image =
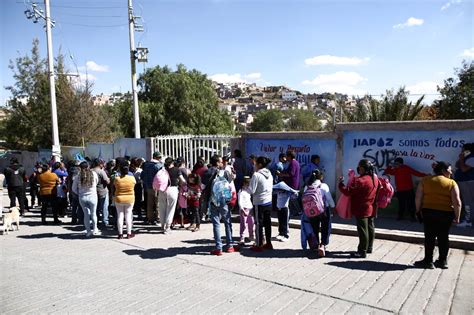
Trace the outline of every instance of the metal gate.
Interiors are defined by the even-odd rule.
[[[165,157],[171,157],[175,158],[182,157],[187,161],[187,165],[191,167],[196,163],[198,158],[201,157],[207,162],[209,162],[210,157],[215,154],[223,156],[231,153],[231,139],[234,137],[227,135],[170,135],[168,136],[158,136],[152,139],[154,140],[152,145],[153,151],[158,151]]]

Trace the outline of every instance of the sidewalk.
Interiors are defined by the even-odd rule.
[[[418,244],[423,244],[424,240],[423,225],[417,222],[413,222],[408,220],[398,221],[392,218],[386,218],[380,217],[375,220],[376,232],[376,238],[381,239],[406,242]],[[469,250],[474,250],[474,228],[461,228],[454,225],[450,231],[450,247],[455,248]],[[333,218],[332,233],[343,235],[357,236],[357,232],[354,220],[345,220],[335,216]],[[300,229],[300,220],[294,219],[290,219],[290,227]],[[272,219],[272,224],[278,227],[278,223],[277,219]]]
[[[35,209],[22,218],[20,230],[0,237],[1,256],[0,261],[2,268],[0,283],[1,297],[0,314],[35,313],[145,313],[230,314],[253,313],[271,314],[314,313],[346,314],[389,313],[470,314],[474,313],[472,297],[474,286],[474,253],[455,249],[450,251],[448,270],[425,270],[412,268],[412,262],[423,258],[423,247],[417,244],[376,239],[374,253],[364,260],[350,259],[348,253],[357,247],[357,238],[341,235],[332,235],[328,257],[318,259],[314,253],[302,251],[299,239],[299,230],[293,229],[288,243],[274,242],[275,250],[257,254],[244,247],[240,252],[216,257],[208,254],[213,247],[211,224],[204,224],[201,231],[196,233],[180,230],[168,235],[161,234],[156,226],[135,226],[139,233],[134,239],[117,240],[114,230],[88,240],[84,238],[83,227],[67,225],[59,226],[40,224],[39,210]],[[238,225],[233,224],[234,236],[237,236]]]

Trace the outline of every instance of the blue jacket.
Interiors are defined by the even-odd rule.
[[[140,176],[142,180],[143,186],[143,188],[147,189],[153,187],[153,180],[157,172],[163,167],[163,163],[159,161],[155,160],[151,160],[144,163],[142,168],[143,170]]]

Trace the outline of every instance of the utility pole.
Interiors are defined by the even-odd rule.
[[[140,131],[139,111],[138,102],[137,88],[136,71],[136,53],[134,40],[135,24],[135,18],[136,18],[133,14],[132,0],[128,0],[128,8],[129,30],[130,51],[131,71],[132,91],[134,122],[135,138],[141,138]]]
[[[37,23],[40,18],[45,19],[46,35],[47,39],[48,61],[48,72],[50,87],[51,110],[52,130],[52,138],[53,142],[52,149],[52,154],[55,160],[58,161],[61,153],[59,140],[59,136],[57,116],[56,97],[55,85],[54,66],[53,51],[51,32],[51,26],[54,26],[54,22],[51,20],[50,13],[50,9],[49,0],[44,0],[45,10],[45,15],[43,15],[43,10],[38,10],[37,5],[33,2],[31,10],[29,9],[24,12],[28,19],[33,19],[33,23]]]

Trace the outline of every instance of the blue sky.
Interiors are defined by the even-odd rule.
[[[379,94],[388,89],[405,85],[413,93],[436,93],[436,85],[454,74],[454,68],[460,67],[463,59],[472,60],[474,53],[474,5],[472,0],[411,1],[367,0],[303,1],[258,0],[250,1],[210,0],[134,0],[135,14],[144,17],[145,33],[136,33],[136,42],[150,49],[148,66],[185,64],[189,68],[195,68],[220,81],[240,81],[255,82],[260,85],[285,85],[303,92],[339,92],[351,94]],[[127,0],[50,0],[52,15],[57,24],[53,31],[54,55],[61,48],[66,55],[72,55],[74,60],[68,59],[71,72],[76,72],[76,66],[83,76],[87,73],[94,82],[94,93],[107,93],[130,90],[130,74],[127,11]],[[22,0],[1,0],[0,4],[1,32],[1,86],[12,84],[12,73],[8,68],[8,60],[30,51],[33,38],[39,38],[41,51],[46,56],[46,40],[42,25],[27,20],[24,14],[26,7]],[[3,88],[0,97],[2,104],[9,95]],[[143,64],[138,65],[139,72],[143,71]]]

